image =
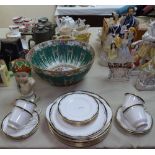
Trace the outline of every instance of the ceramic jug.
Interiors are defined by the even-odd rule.
[[[0,55],[1,59],[3,59],[4,60],[6,64],[8,69],[10,70],[10,62],[13,61],[13,60],[24,56],[24,52],[21,40],[20,38],[9,38],[5,39],[2,39],[1,42],[1,53],[0,51],[1,57]]]
[[[51,30],[49,27],[45,27],[44,25],[38,25],[37,27],[33,27],[32,30],[32,37],[33,38],[29,39],[28,44],[29,50],[31,47],[31,41],[34,41],[36,45],[37,44],[38,44],[45,41],[50,40],[52,39],[52,35]]]

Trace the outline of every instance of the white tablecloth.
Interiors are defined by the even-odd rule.
[[[110,131],[104,140],[100,143],[89,148],[130,148],[145,147],[149,148],[151,147],[155,147],[155,125],[152,129],[148,134],[139,136],[132,135],[125,132],[119,128],[115,121],[115,116],[117,108],[123,103],[124,93],[129,92],[134,93],[142,97],[146,102],[145,106],[148,112],[152,115],[153,119],[155,118],[155,91],[144,91],[140,92],[136,90],[134,86],[135,78],[131,78],[130,81],[124,82],[112,82],[107,79],[109,73],[108,68],[98,65],[97,57],[91,69],[82,81],[74,85],[66,87],[60,87],[52,86],[47,82],[38,77],[35,73],[33,76],[36,80],[36,94],[41,97],[38,105],[42,110],[40,116],[41,120],[40,123],[39,128],[35,134],[28,138],[24,140],[18,141],[13,140],[7,137],[0,131],[0,148],[70,148],[70,147],[62,143],[55,138],[51,133],[48,128],[47,123],[45,117],[45,113],[47,106],[59,96],[64,93],[75,90],[82,90],[94,92],[98,94],[107,100],[112,108],[113,116],[112,126]],[[12,77],[9,87],[0,87],[0,123],[7,113],[9,113],[13,106],[12,102],[19,97],[19,94],[16,87],[15,79]],[[90,41],[91,44],[94,48],[96,52],[100,49],[96,41],[97,36],[96,35],[98,29],[91,28],[90,30],[92,33]]]
[[[81,6],[69,7],[65,7],[59,6],[57,7],[55,12],[55,16],[62,15],[111,15],[113,11],[114,11],[118,8],[122,7],[124,5],[96,5],[96,6],[80,7]]]

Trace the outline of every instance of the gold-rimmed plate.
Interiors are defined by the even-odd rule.
[[[74,147],[81,147],[79,148],[83,147],[87,147],[98,144],[99,143],[104,139],[110,130],[111,124],[106,129],[104,132],[90,140],[82,141],[78,140],[77,142],[77,140],[73,140],[69,138],[66,138],[66,137],[59,134],[56,130],[52,128],[51,124],[48,122],[48,125],[49,129],[54,135],[58,140],[67,145]]]
[[[36,132],[39,126],[40,120],[39,114],[36,112],[34,112],[33,115],[32,119],[29,122],[26,126],[19,130],[16,130],[11,128],[7,126],[9,118],[11,113],[7,114],[5,118],[3,120],[1,124],[1,130],[3,133],[4,134],[10,138],[12,139],[19,140],[27,138]]]
[[[106,121],[106,112],[104,107],[102,103],[99,103],[99,112],[98,116],[94,121],[90,123],[85,125],[79,126],[72,125],[66,122],[62,119],[58,113],[58,102],[55,102],[50,109],[49,114],[50,122],[55,129],[59,132],[64,134],[69,137],[76,137],[76,139],[78,138],[82,138],[94,135],[100,130],[101,130],[104,125],[105,125]]]
[[[58,113],[63,119],[65,121],[70,124],[79,126],[81,125],[85,125],[95,120],[98,115],[99,111],[99,104],[94,97],[91,96],[86,94],[77,93],[75,94],[67,94],[66,96],[62,97],[58,104]]]
[[[49,122],[50,122],[51,126],[53,126],[54,129],[58,132],[59,132],[60,135],[67,137],[71,139],[78,140],[84,140],[82,141],[93,139],[91,138],[95,137],[106,130],[111,123],[112,119],[112,112],[110,107],[106,101],[101,97],[96,94],[90,92],[84,91],[78,91],[74,92],[66,93],[68,94],[79,93],[84,94],[88,94],[96,98],[96,101],[97,99],[101,107],[103,106],[105,109],[106,119],[106,121],[103,125],[101,121],[100,123],[101,126],[100,126],[99,130],[90,135],[86,130],[87,134],[88,135],[82,136],[76,136],[68,134],[68,131],[67,134],[63,132],[58,130],[57,127],[54,126],[52,122],[51,123],[50,121],[50,117],[52,113],[50,112],[54,104],[57,104],[54,102],[59,102],[59,101],[64,95],[61,96],[57,99],[51,104],[47,107],[46,113],[46,117],[48,121]],[[101,117],[102,119],[105,117]]]

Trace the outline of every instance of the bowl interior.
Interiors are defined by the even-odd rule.
[[[84,46],[81,46],[74,44],[71,45],[67,43],[61,43],[61,41],[59,45],[59,43],[54,44],[54,43],[50,45],[42,47],[43,48],[37,48],[33,54],[31,59],[32,65],[36,66],[38,68],[47,70],[58,71],[66,71],[82,67],[82,66],[86,65],[92,61],[94,57],[93,53],[89,51],[91,50],[90,49],[83,45]],[[74,43],[73,41],[72,43]]]

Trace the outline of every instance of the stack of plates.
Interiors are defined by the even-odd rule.
[[[59,140],[68,145],[76,147],[84,147],[94,145],[102,141],[109,130],[111,125],[112,119],[112,112],[110,107],[106,101],[101,97],[93,93],[84,91],[78,91],[74,92],[71,92],[63,95],[59,97],[52,103],[48,106],[46,112],[46,116],[48,123],[49,128],[50,130]]]

